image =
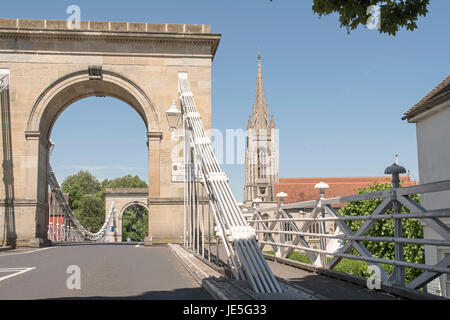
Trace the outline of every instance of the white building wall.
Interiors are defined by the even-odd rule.
[[[416,122],[418,152],[419,172],[419,179],[421,184],[445,180],[450,180],[450,106],[421,119]],[[444,191],[446,192],[432,193],[421,195],[421,201],[423,206],[430,210],[437,209],[450,208],[450,191]],[[434,264],[443,258],[444,255],[450,253],[450,248],[446,247],[440,248],[425,246],[425,254],[426,264]],[[431,293],[441,293],[450,296],[448,276],[443,276],[428,284],[428,291]],[[436,233],[424,224],[424,238],[441,239]],[[450,219],[442,219],[446,224],[450,226]]]

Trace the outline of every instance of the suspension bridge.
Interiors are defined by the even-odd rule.
[[[25,283],[21,279],[48,289],[46,298],[77,297],[53,286],[55,281],[49,280],[59,273],[55,270],[41,270],[48,259],[66,264],[71,260],[89,270],[89,274],[104,271],[105,265],[90,265],[86,262],[99,256],[104,262],[119,254],[115,267],[123,272],[122,276],[113,276],[117,271],[110,269],[108,279],[96,280],[97,286],[90,286],[82,293],[93,298],[105,297],[104,292],[114,291],[110,298],[118,297],[183,299],[188,297],[202,299],[227,296],[261,299],[278,297],[292,299],[321,299],[332,298],[389,299],[430,297],[418,290],[440,275],[449,273],[449,257],[432,266],[404,261],[404,244],[439,246],[450,246],[450,231],[440,219],[450,216],[449,210],[428,211],[409,196],[416,194],[445,191],[450,188],[450,181],[400,188],[398,175],[405,170],[396,164],[386,169],[386,174],[392,174],[393,190],[328,199],[324,197],[327,184],[317,183],[318,200],[277,206],[244,211],[239,207],[229,186],[227,177],[220,167],[212,148],[211,140],[206,134],[190,87],[187,73],[179,73],[178,85],[184,136],[184,158],[186,165],[184,189],[184,223],[183,242],[179,245],[143,249],[139,243],[132,246],[105,246],[103,240],[115,210],[113,202],[101,230],[95,233],[89,232],[77,219],[66,200],[50,165],[47,180],[64,217],[59,220],[49,216],[48,239],[57,247],[28,251],[24,250],[0,255],[0,267],[13,263],[27,266],[30,258],[37,266],[0,268],[0,298],[43,298],[39,295],[24,293]],[[362,279],[334,271],[334,267],[344,258],[363,261],[380,269],[380,285],[377,292],[368,290]],[[401,220],[414,218],[422,220],[446,240],[406,238],[402,235]],[[382,203],[368,215],[347,217],[339,216],[331,204],[380,199]],[[365,241],[388,242],[394,244],[395,260],[375,258],[365,246]],[[378,220],[394,220],[395,237],[371,237],[366,235]],[[155,279],[164,275],[173,280],[166,284],[171,290],[155,289],[162,283],[142,282],[139,274],[147,274],[144,278]],[[313,263],[308,266],[288,259],[294,250],[305,252]],[[424,271],[414,279],[405,282],[405,267]],[[308,217],[294,218],[289,212],[312,207]],[[345,221],[363,221],[361,226],[355,233],[350,230]],[[334,221],[338,227],[333,234],[326,233],[325,221]],[[312,248],[307,240],[308,235],[320,238],[320,248]],[[226,277],[230,285],[225,288],[213,279]],[[319,223],[320,227],[315,234],[308,231],[311,223]],[[275,219],[263,218],[265,212],[275,212]],[[389,275],[380,264],[394,266]],[[206,290],[199,285],[206,280],[212,282]],[[400,213],[402,204],[412,213]],[[149,266],[152,272],[160,271],[161,275],[150,274],[145,266]],[[392,214],[385,214],[390,207],[394,208]],[[141,270],[133,268],[138,260]],[[178,280],[171,277],[177,273]],[[273,255],[265,252],[274,251]]]
[[[244,211],[239,205],[213,151],[211,140],[206,133],[210,126],[210,78],[211,64],[220,40],[220,35],[211,33],[210,26],[138,23],[86,22],[83,30],[67,30],[64,21],[1,19],[0,27],[0,47],[0,59],[10,69],[0,69],[0,84],[2,123],[3,176],[0,230],[2,245],[10,245],[19,249],[0,253],[0,299],[81,298],[200,299],[368,299],[439,298],[426,292],[426,285],[438,277],[450,274],[450,256],[445,256],[430,264],[406,260],[404,247],[411,245],[445,248],[450,247],[450,230],[443,220],[450,218],[450,209],[427,210],[411,196],[449,192],[449,180],[402,188],[399,184],[399,175],[406,170],[396,163],[386,169],[385,174],[392,176],[392,189],[383,191],[335,198],[326,198],[327,183],[317,183],[317,200],[285,204],[280,193],[280,205]],[[49,162],[50,132],[59,114],[74,101],[89,96],[113,96],[125,101],[139,113],[148,128],[149,172],[148,207],[149,211],[149,235],[143,243],[125,244],[105,242],[109,227],[114,226],[115,204],[108,205],[104,223],[98,232],[92,233],[78,221],[66,200]],[[165,111],[170,128],[177,128],[179,118],[182,123],[184,177],[181,182],[169,177],[167,162],[176,143],[170,130],[159,121]],[[380,203],[374,210],[361,216],[340,216],[333,205],[367,201],[379,198]],[[343,259],[361,261],[380,273],[368,279],[337,271],[336,267]],[[407,235],[402,231],[403,220],[416,219],[439,235],[439,239]],[[367,242],[391,244],[395,256],[390,259],[374,256],[367,247]],[[379,220],[393,221],[394,236],[376,237],[367,235]],[[49,186],[63,215],[57,218],[49,214],[47,200]],[[73,266],[80,268],[81,289],[70,288],[68,281]],[[175,107],[167,111],[160,105],[177,91],[181,111]],[[311,264],[303,263],[289,259],[293,252],[304,252]],[[347,221],[360,221],[361,225],[356,231],[349,228]],[[332,233],[325,228],[326,221],[333,221],[337,227]],[[408,269],[420,270],[415,278],[405,278]],[[87,59],[73,60],[73,51]],[[55,70],[43,78],[41,70]],[[312,246],[311,238],[319,239],[319,246]],[[319,225],[313,233],[309,227]],[[266,212],[275,218],[266,218]]]

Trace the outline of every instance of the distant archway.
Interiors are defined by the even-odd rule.
[[[143,205],[139,203],[132,203],[123,209],[121,216],[122,230],[122,242],[126,241],[141,242],[148,236],[148,209]]]
[[[149,222],[150,220],[150,211],[147,203],[148,193],[148,189],[144,188],[112,188],[106,189],[105,196],[105,217],[107,217],[114,202],[114,212],[112,219],[108,225],[105,238],[105,242],[121,242],[123,238],[123,215],[126,209],[135,206],[140,206],[144,208],[148,211]],[[150,230],[149,230],[147,235],[151,235]]]

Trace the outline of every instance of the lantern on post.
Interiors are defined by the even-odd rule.
[[[168,122],[169,128],[171,131],[177,128],[181,117],[181,111],[177,109],[177,107],[175,101],[172,101],[171,107],[164,113],[166,113],[166,117]]]
[[[320,197],[320,198],[324,198],[325,190],[329,188],[329,185],[323,182],[321,182],[317,183],[314,187],[315,189],[319,189]]]
[[[400,188],[400,174],[406,173],[406,169],[398,164],[398,155],[396,155],[395,163],[385,169],[384,174],[392,174],[392,189]],[[395,284],[400,285],[405,285],[405,268],[402,266],[396,266],[393,271],[393,279]],[[394,219],[394,238],[401,238],[403,233],[402,219]],[[404,256],[403,243],[395,243],[394,251],[395,255],[395,259],[399,261],[404,261]],[[397,200],[397,196],[394,191],[393,208],[393,214],[401,214],[401,203]]]
[[[278,192],[280,193],[276,194],[277,195],[275,196],[280,198],[280,206],[284,204],[284,199],[289,195],[284,192]]]

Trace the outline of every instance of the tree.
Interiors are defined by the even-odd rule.
[[[128,237],[133,241],[143,241],[148,232],[148,211],[140,206],[132,206],[125,210],[122,217],[122,240],[126,241]],[[102,183],[102,187],[101,198],[104,203],[104,193],[107,188],[147,188],[147,183],[139,178],[139,176],[126,175],[122,177],[111,180],[105,179]]]
[[[357,201],[349,203],[338,211],[339,215],[348,216],[355,216],[368,215],[373,212],[378,205],[382,202],[382,199],[372,199],[374,200]],[[394,243],[386,242],[373,242],[363,241],[363,243],[369,251],[374,257],[393,260],[395,258],[394,247]],[[378,220],[372,227],[368,233],[367,236],[390,237],[394,237],[394,222],[392,218],[387,220]],[[402,219],[402,224],[403,232],[402,237],[407,238],[423,238],[423,229],[418,219]],[[424,246],[413,244],[404,244],[404,257],[407,262],[424,263]],[[357,191],[359,194],[364,193],[391,189],[391,184],[387,183],[375,183]],[[410,281],[423,272],[423,270],[406,268],[406,280]],[[363,223],[363,221],[346,221],[347,224],[353,232],[356,232]],[[418,195],[413,195],[412,199],[418,202],[420,201]],[[406,213],[411,212],[402,205],[402,213]],[[382,266],[391,272],[392,266]],[[392,214],[392,207],[385,214]]]
[[[134,176],[128,174],[128,175],[118,178],[111,180],[106,179],[101,182],[101,190],[99,195],[104,201],[104,193],[107,188],[147,188],[148,186],[146,182],[140,179],[140,177],[136,175]]]
[[[83,195],[79,202],[79,207],[74,211],[75,215],[82,225],[87,228],[93,233],[98,232],[104,223],[105,217],[104,203],[101,199],[94,195]]]
[[[79,171],[77,174],[69,176],[63,181],[62,186],[62,191],[69,194],[69,202],[72,210],[75,211],[80,207],[80,202],[82,197],[86,195],[90,195],[94,196],[101,191],[101,186],[99,181],[92,175],[87,171]]]
[[[428,10],[429,0],[402,0],[398,1],[390,0],[313,0],[312,10],[320,16],[335,13],[339,13],[340,27],[346,27],[347,32],[356,28],[360,25],[366,25],[371,15],[367,11],[370,5],[378,5],[380,8],[380,33],[387,33],[395,36],[400,26],[412,31],[417,28],[417,21],[419,16],[426,16]]]
[[[148,211],[144,208],[138,205],[136,205],[126,209],[123,214],[122,219],[122,240],[126,242],[128,237],[133,241],[143,241],[148,234]]]
[[[67,177],[62,184],[62,188],[63,192],[69,193],[69,200],[71,208],[82,225],[94,233],[99,231],[105,220],[105,192],[106,188],[146,188],[148,184],[137,176],[128,175],[111,180],[105,179],[101,183],[92,175],[87,171],[81,171],[76,174]],[[142,241],[147,234],[148,226],[148,214],[146,210],[138,206],[134,206],[129,208],[124,212],[123,229],[128,230],[130,237],[134,241]],[[127,239],[124,231],[125,240]]]

